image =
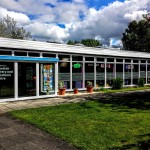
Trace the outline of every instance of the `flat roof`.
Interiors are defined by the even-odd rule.
[[[122,50],[107,48],[98,48],[82,46],[78,46],[63,44],[52,43],[36,41],[26,40],[15,39],[5,38],[1,38],[0,36],[0,48],[14,49],[23,50],[37,51],[44,52],[55,52],[60,53],[77,54],[92,55],[107,56],[120,57],[137,58],[150,58],[150,53],[133,51]]]

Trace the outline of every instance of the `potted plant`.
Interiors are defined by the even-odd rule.
[[[78,94],[78,88],[74,88],[74,94]]]
[[[86,86],[87,88],[87,92],[92,93],[93,91],[93,83],[91,81],[87,81],[87,86]]]
[[[65,89],[64,80],[63,82],[62,80],[58,82],[59,94],[60,95],[65,95],[66,87]]]

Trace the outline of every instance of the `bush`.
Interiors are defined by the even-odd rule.
[[[117,79],[113,79],[112,84],[112,89],[121,89],[123,85],[123,80],[120,78],[115,78]]]
[[[139,78],[138,81],[138,86],[143,87],[144,87],[144,79],[143,78]]]

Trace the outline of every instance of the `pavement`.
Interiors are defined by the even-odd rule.
[[[64,103],[75,103],[80,101],[84,101],[84,97],[86,97],[90,95],[85,93],[82,93],[82,97],[80,93],[76,96],[73,94],[66,94],[65,96],[61,96],[54,98],[41,99],[33,100],[18,101],[10,102],[4,102],[0,103],[0,150],[76,150],[78,149],[74,147],[68,143],[41,130],[35,127],[17,119],[11,117],[7,112],[14,110],[17,110],[31,108],[35,108],[39,107],[48,106],[58,105]]]

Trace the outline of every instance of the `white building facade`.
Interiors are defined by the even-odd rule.
[[[87,81],[91,81],[95,87],[109,87],[111,83],[114,78],[119,78],[123,79],[124,86],[129,86],[136,85],[139,78],[143,78],[145,83],[146,84],[150,84],[150,53],[137,52],[121,50],[108,49],[96,48],[92,48],[80,46],[73,46],[62,44],[57,44],[42,42],[21,40],[2,38],[0,38],[0,102],[7,101],[12,101],[30,99],[35,99],[39,98],[56,96],[58,91],[58,83],[60,80],[64,81],[67,91],[71,91],[75,88],[78,88],[80,90],[85,90]]]

